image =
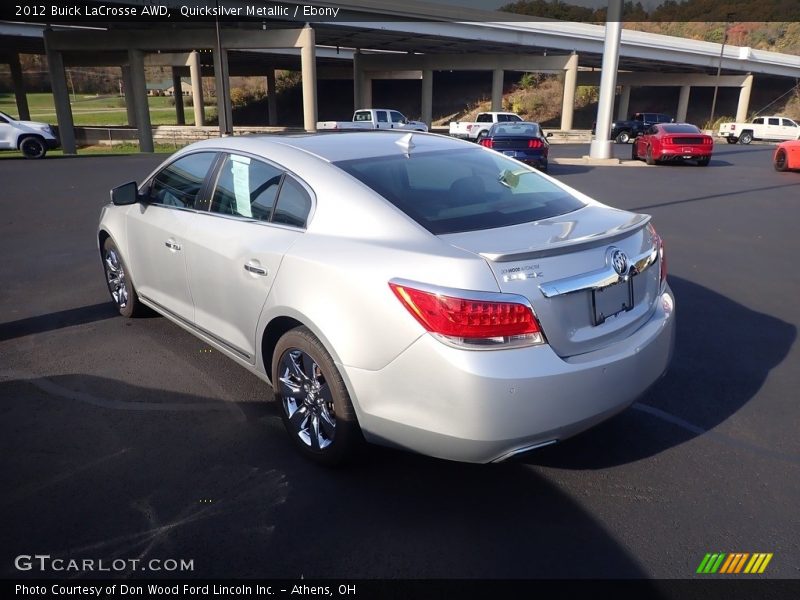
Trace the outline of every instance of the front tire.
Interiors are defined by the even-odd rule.
[[[616,143],[625,144],[627,144],[630,140],[631,139],[630,132],[626,131],[622,131],[616,136],[615,141]]]
[[[141,315],[144,309],[139,299],[122,256],[112,238],[107,238],[102,247],[101,253],[107,284],[112,300],[123,317],[129,318]]]
[[[747,145],[751,143],[753,139],[752,133],[750,132],[743,132],[739,138],[739,143],[745,145]]]
[[[776,153],[774,161],[774,168],[776,171],[783,172],[788,171],[788,158],[786,150],[780,147]]]
[[[352,459],[363,444],[363,440],[354,409],[342,377],[326,349],[307,327],[299,327],[289,331],[280,338],[273,353],[272,378],[275,399],[279,406],[283,422],[294,444],[303,455],[316,462],[328,466],[340,465]]]
[[[43,140],[36,136],[26,136],[19,141],[19,148],[26,159],[36,159],[43,158],[46,154],[47,150]]]
[[[735,144],[738,142],[738,138],[736,137],[730,136],[725,138],[728,144]]]

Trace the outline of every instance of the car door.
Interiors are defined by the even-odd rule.
[[[2,114],[0,114],[0,149],[15,149],[15,144],[17,131],[10,123],[8,119]]]
[[[194,302],[196,326],[244,360],[253,363],[256,355],[256,328],[263,306],[270,291],[283,257],[294,241],[303,234],[312,203],[312,197],[307,187],[277,165],[241,154],[231,153],[225,156],[213,187],[209,211],[201,215],[186,234],[187,248],[186,256],[189,285]]]
[[[397,111],[389,111],[391,122],[391,128],[397,128],[402,129],[406,127],[407,123],[407,119],[402,114]]]
[[[132,206],[127,214],[126,225],[130,266],[139,295],[174,316],[189,323],[194,322],[194,308],[188,285],[185,256],[186,244],[186,232],[191,230],[198,216],[197,205],[200,201],[205,181],[217,158],[217,152],[197,152],[183,156],[172,162],[155,174],[141,189],[145,200]]]
[[[781,125],[782,133],[782,139],[789,140],[793,140],[798,139],[798,136],[800,136],[800,129],[795,122],[790,119],[783,118],[781,119],[782,127]]]

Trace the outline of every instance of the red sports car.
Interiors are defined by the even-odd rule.
[[[635,139],[632,149],[632,160],[639,160],[643,159],[650,165],[670,161],[694,160],[700,166],[705,166],[709,164],[713,150],[713,138],[709,135],[702,133],[696,126],[685,123],[661,123],[650,126],[643,134]]]
[[[788,141],[778,144],[774,153],[773,160],[774,167],[777,171],[800,170],[800,139],[793,141]]]

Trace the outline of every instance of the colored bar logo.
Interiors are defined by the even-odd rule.
[[[774,555],[772,553],[707,553],[698,567],[696,573],[701,574],[759,574],[763,573]]]

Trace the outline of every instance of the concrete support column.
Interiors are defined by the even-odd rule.
[[[750,97],[753,85],[753,74],[748,74],[740,89],[739,97],[736,116],[736,122],[743,122],[747,120],[747,115],[749,108]]]
[[[55,107],[60,141],[64,154],[77,154],[76,147],[74,125],[66,79],[62,53],[46,49],[48,67]],[[48,32],[45,31],[45,45],[47,49]]]
[[[192,89],[192,99],[194,115],[194,123],[195,127],[200,127],[203,125],[205,118],[201,66],[199,53],[196,51],[192,51],[187,62],[190,70],[190,77]]]
[[[678,105],[676,113],[676,122],[686,122],[691,86],[685,85],[680,87],[680,91]]]
[[[353,71],[354,93],[354,110],[357,110],[363,107],[363,102],[364,86],[365,82],[364,73],[361,66],[361,53],[359,49],[357,49],[353,56]]]
[[[433,85],[433,70],[423,70],[422,77],[421,106],[421,120],[427,124],[430,129],[432,122],[432,107]]]
[[[268,125],[273,126],[277,125],[277,94],[276,85],[275,70],[271,68],[266,72],[266,88],[268,111]]]
[[[141,152],[153,153],[154,149],[153,138],[148,104],[144,66],[144,56],[142,51],[137,49],[129,49],[128,53],[131,79],[131,91],[135,106],[136,118],[140,148]]]
[[[631,91],[631,85],[623,85],[621,88],[617,117],[618,120],[626,120],[628,117],[629,106]]]
[[[573,121],[575,98],[577,83],[578,61],[578,55],[573,53],[565,66],[564,83],[562,102],[561,121],[560,129],[567,132],[573,128]]]
[[[368,73],[364,73],[363,82],[363,86],[361,92],[362,102],[360,106],[356,106],[356,109],[363,108],[372,108],[372,85],[373,81]]]
[[[176,121],[177,125],[185,125],[185,120],[184,105],[182,83],[180,73],[178,68],[174,67],[172,68],[173,92],[175,101],[176,117]]]
[[[605,30],[604,51],[603,55],[595,138],[591,143],[590,150],[590,157],[597,159],[609,159],[612,155],[612,143],[609,139],[613,112],[613,108],[616,85],[621,34],[622,0],[609,0]]]
[[[230,86],[229,77],[227,50],[223,48],[219,50],[214,49],[213,53],[218,120],[219,125],[220,135],[223,136],[232,134],[233,129],[232,108],[229,95]]]
[[[123,85],[127,117],[127,124],[131,127],[136,127],[136,113],[135,100],[133,92],[133,82],[131,76],[131,71],[129,66],[122,66]]]
[[[301,71],[303,104],[304,126],[305,130],[309,132],[316,132],[317,114],[316,66],[315,51],[315,36],[313,28],[306,26],[303,30],[301,52]]]
[[[492,79],[491,106],[491,111],[502,111],[502,101],[504,77],[504,71],[501,69],[494,69]]]
[[[30,120],[30,113],[24,83],[23,75],[18,54],[14,53],[9,58],[9,63],[19,119],[25,121]]]

